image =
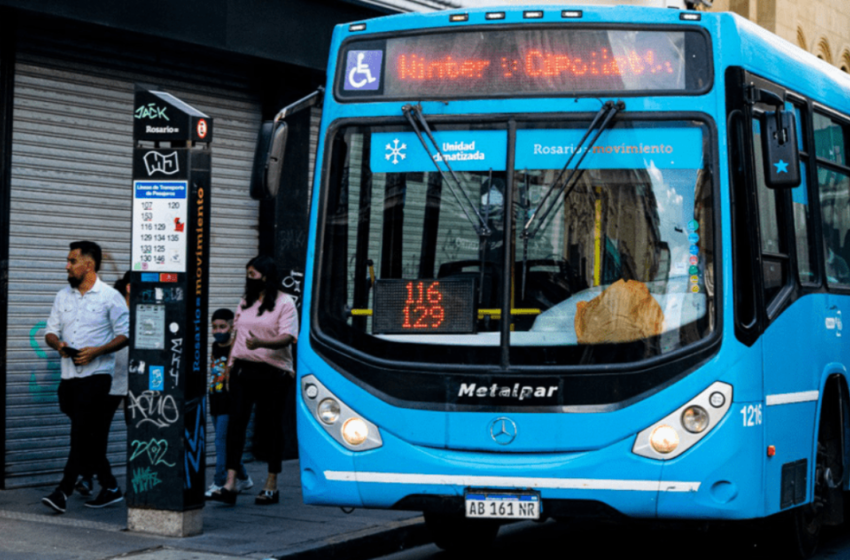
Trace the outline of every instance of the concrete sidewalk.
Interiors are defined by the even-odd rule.
[[[125,502],[97,510],[83,507],[85,499],[76,493],[69,499],[67,514],[55,514],[39,501],[54,489],[56,485],[0,491],[0,559],[5,560],[68,560],[73,559],[98,560],[129,557],[135,560],[216,560],[284,558],[291,560],[335,558],[355,560],[375,557],[428,542],[422,518],[418,513],[359,509],[348,515],[339,509],[304,505],[301,498],[298,461],[285,461],[279,480],[281,503],[269,506],[256,506],[253,500],[265,480],[266,464],[257,462],[246,464],[255,486],[241,495],[235,507],[209,501],[203,511],[203,535],[181,539],[129,532],[126,528],[127,515]],[[212,480],[212,467],[207,470],[207,481]],[[125,481],[119,477],[120,485],[125,489]]]

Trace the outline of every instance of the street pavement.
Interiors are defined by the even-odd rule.
[[[282,502],[268,506],[256,506],[253,500],[265,480],[266,464],[258,462],[245,464],[254,482],[255,487],[242,493],[235,507],[208,501],[203,511],[203,534],[185,539],[128,532],[126,503],[122,502],[99,510],[83,507],[86,499],[75,493],[69,500],[66,514],[57,514],[42,504],[40,500],[54,489],[56,485],[0,491],[0,560],[100,560],[129,557],[135,560],[221,560],[283,558],[288,560],[339,559],[356,560],[380,556],[427,542],[423,521],[419,513],[358,509],[349,514],[335,508],[304,505],[301,497],[298,461],[285,461],[278,479]],[[212,480],[213,470],[210,466],[207,471],[207,482]],[[119,484],[125,489],[125,480],[119,476]]]
[[[203,511],[204,534],[183,539],[129,532],[126,528],[127,515],[125,502],[97,510],[83,507],[85,499],[77,494],[70,497],[67,514],[56,514],[40,503],[42,497],[53,491],[54,485],[0,491],[0,560],[103,560],[123,557],[132,560],[261,560],[275,558],[290,560],[363,560],[382,557],[393,560],[450,559],[430,542],[420,513],[357,509],[348,515],[339,509],[304,505],[301,498],[298,461],[285,461],[279,480],[281,503],[269,506],[254,506],[253,499],[265,480],[266,464],[258,462],[245,464],[256,485],[241,496],[235,507],[208,501]],[[486,553],[486,558],[512,560],[545,550],[557,550],[566,544],[575,558],[613,558],[633,556],[635,542],[667,542],[651,556],[659,560],[681,558],[682,550],[688,550],[689,558],[745,558],[753,560],[764,556],[746,538],[736,537],[721,529],[707,531],[666,524],[639,524],[613,527],[600,523],[519,523],[503,526],[495,546]],[[813,560],[850,559],[850,524],[845,528],[827,531],[820,551]],[[212,480],[213,468],[207,469],[207,480]],[[774,553],[763,557],[778,558]]]
[[[574,520],[563,522],[549,520],[545,522],[520,522],[502,526],[494,545],[488,549],[452,556],[440,550],[432,543],[385,555],[379,560],[446,560],[459,559],[514,560],[529,558],[558,558],[582,560],[635,559],[643,557],[653,560],[786,560],[794,557],[789,551],[773,546],[771,542],[758,539],[751,525],[745,524],[739,527],[714,524],[709,526],[659,522],[655,523],[636,522],[619,524]],[[848,560],[850,556],[850,527],[824,528],[819,549],[810,560]],[[778,535],[769,532],[766,538],[777,539]]]

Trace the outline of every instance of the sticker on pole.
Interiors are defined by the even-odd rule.
[[[180,273],[186,271],[187,255],[186,226],[188,206],[187,201],[188,185],[186,181],[134,181],[133,203],[132,266],[133,270],[147,272],[167,272]]]
[[[149,369],[149,390],[154,391],[164,391],[164,366],[155,366],[151,365]]]
[[[207,122],[203,119],[200,119],[197,124],[197,134],[200,139],[204,139],[206,137],[208,130]]]
[[[134,339],[134,348],[148,350],[163,350],[165,347],[165,306],[156,304],[136,304],[136,317]]]

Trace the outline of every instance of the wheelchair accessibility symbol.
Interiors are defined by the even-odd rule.
[[[383,51],[377,50],[371,51],[349,51],[347,58],[346,75],[344,90],[355,91],[375,90],[379,89],[380,83],[380,74]]]

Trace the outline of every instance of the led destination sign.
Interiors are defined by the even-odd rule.
[[[709,84],[708,48],[704,35],[695,31],[605,30],[601,29],[545,28],[429,34],[350,43],[341,58],[338,93],[340,97],[423,98],[507,96],[514,95],[573,94],[585,92],[675,92],[700,90]]]
[[[383,334],[471,333],[475,331],[474,279],[434,280],[423,280],[378,280],[375,285],[373,325],[373,334]]]

